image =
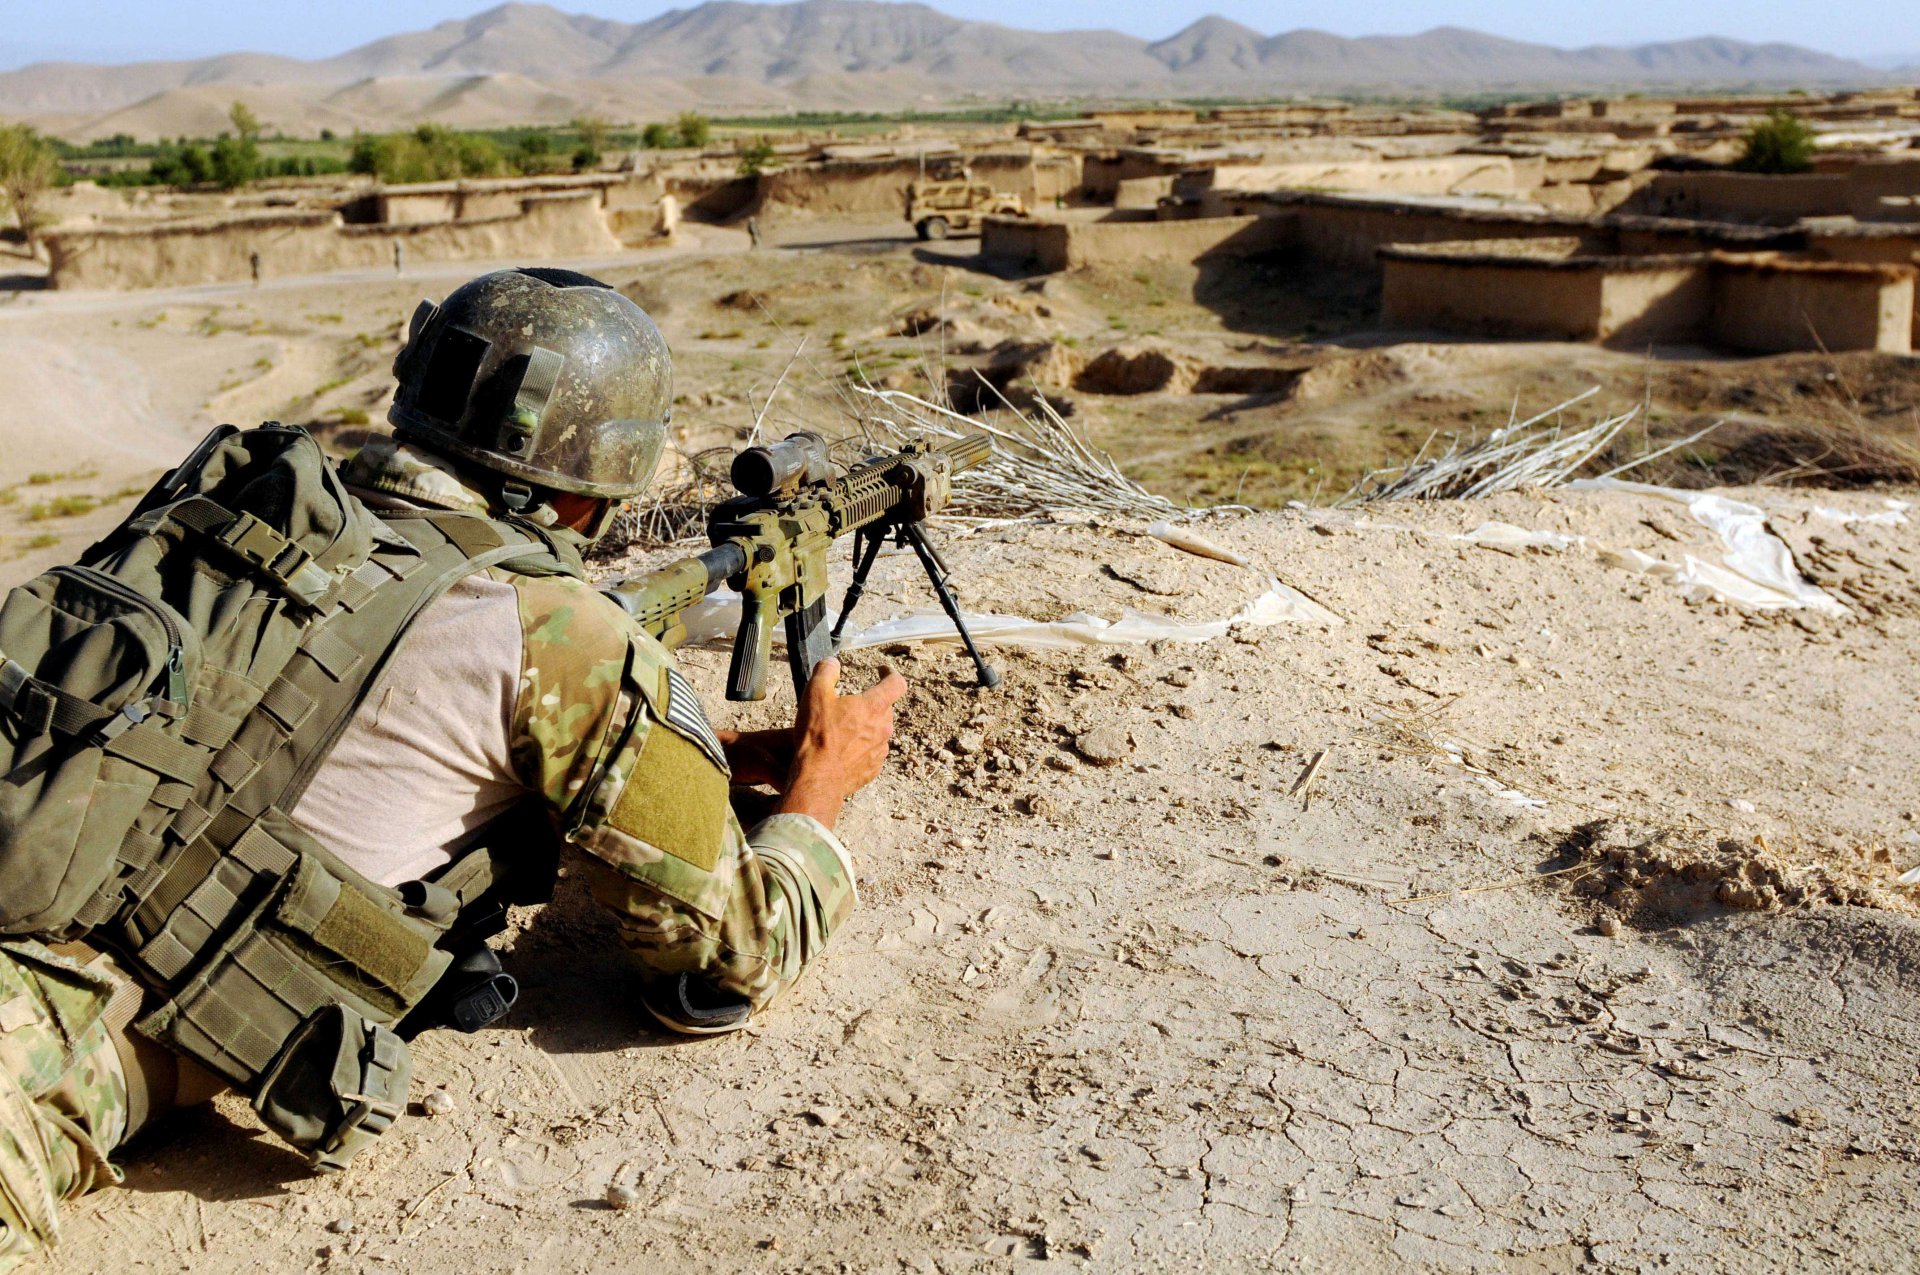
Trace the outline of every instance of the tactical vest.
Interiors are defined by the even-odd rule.
[[[397,1026],[428,997],[457,956],[446,940],[462,914],[497,884],[491,855],[476,850],[428,881],[391,889],[362,878],[287,816],[359,706],[375,691],[415,617],[463,577],[495,565],[526,574],[583,574],[575,551],[533,525],[472,514],[410,509],[377,517],[350,494],[305,431],[272,424],[249,432],[221,426],[76,565],[56,568],[10,593],[0,608],[0,934],[85,940],[112,949],[158,996],[137,1029],[221,1075],[251,1097],[264,1122],[325,1169],[339,1169],[404,1111],[412,1066]]]

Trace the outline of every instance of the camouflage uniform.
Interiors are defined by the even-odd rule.
[[[492,574],[515,589],[523,638],[519,693],[511,725],[512,779],[543,803],[567,841],[583,850],[593,896],[614,913],[624,940],[657,979],[695,973],[711,991],[764,1006],[795,980],[857,903],[850,855],[830,831],[809,816],[776,813],[745,832],[732,811],[726,759],[693,693],[665,650],[591,585],[567,576],[521,577],[496,569]],[[103,1016],[118,980],[29,942],[0,942],[0,1273],[57,1236],[56,1204],[120,1177],[105,1158],[129,1134],[127,1080]],[[484,512],[487,502],[438,457],[382,439],[369,444],[346,470],[350,484],[406,504]]]
[[[585,582],[565,576],[523,577],[495,570],[517,593],[524,642],[520,690],[512,727],[512,751],[519,780],[542,799],[570,843],[583,849],[593,895],[616,916],[623,939],[653,976],[698,973],[712,990],[763,1006],[795,980],[857,903],[850,855],[829,830],[805,815],[776,814],[743,831],[729,804],[729,775],[724,757],[692,690],[658,642],[636,628],[624,611]],[[345,470],[349,484],[415,504],[484,513],[488,504],[447,461],[416,448],[381,438],[369,443]]]
[[[128,1100],[126,1081],[116,1049],[103,1020],[116,983],[112,976],[84,966],[31,941],[0,942],[0,1273],[11,1269],[26,1255],[58,1238],[56,1205],[121,1177],[105,1158],[127,1134]]]

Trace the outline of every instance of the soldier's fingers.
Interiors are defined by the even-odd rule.
[[[819,662],[815,667],[807,686],[807,698],[813,701],[830,700],[835,697],[842,666],[837,658],[830,657]]]
[[[894,670],[888,669],[881,681],[867,692],[884,705],[891,705],[902,697],[908,689],[908,684],[902,675]]]

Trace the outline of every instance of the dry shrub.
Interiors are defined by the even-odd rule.
[[[1920,446],[1894,435],[1852,412],[1839,420],[1792,422],[1738,420],[1719,440],[1722,452],[1709,469],[1715,483],[1797,485],[1843,488],[1883,485],[1920,486]]]

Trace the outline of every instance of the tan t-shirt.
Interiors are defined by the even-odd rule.
[[[482,574],[468,577],[427,608],[408,633],[381,686],[357,712],[290,816],[349,866],[376,882],[390,886],[423,877],[453,861],[483,826],[530,793],[516,776],[509,745],[523,656],[522,626],[514,586]]]

